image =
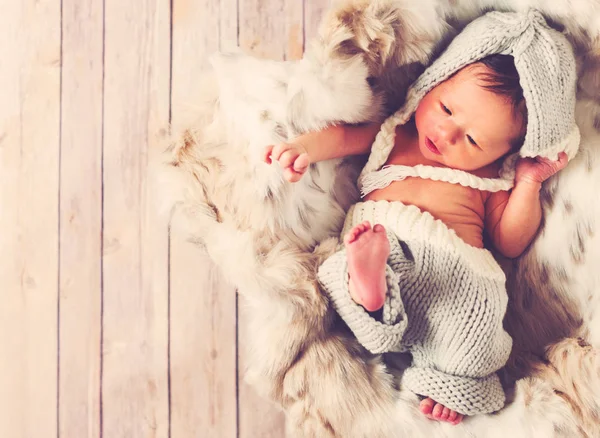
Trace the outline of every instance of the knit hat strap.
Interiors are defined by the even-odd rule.
[[[501,178],[483,178],[461,170],[444,167],[437,167],[425,165],[408,166],[400,165],[388,165],[379,170],[367,173],[360,179],[361,193],[363,197],[375,190],[385,188],[395,181],[401,181],[408,177],[434,180],[435,181],[441,181],[473,188],[478,190],[491,192],[506,191],[510,190],[514,184],[514,175],[509,174],[507,179]]]
[[[366,164],[359,175],[358,184],[359,189],[362,189],[362,180],[366,174],[379,169],[384,165],[388,158],[390,153],[394,146],[397,126],[403,125],[407,122],[410,115],[406,119],[406,115],[402,109],[387,118],[383,123],[379,132],[377,135],[373,144]]]

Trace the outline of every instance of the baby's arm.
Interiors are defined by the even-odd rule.
[[[266,147],[264,153],[264,161],[268,163],[278,162],[284,170],[284,176],[288,181],[293,182],[300,180],[310,163],[353,155],[360,155],[368,152],[380,128],[380,124],[365,124],[363,125],[332,125],[320,131],[306,133],[288,142]]]
[[[492,194],[486,204],[486,210],[485,227],[495,246],[505,257],[514,258],[522,254],[535,236],[541,223],[542,213],[540,198],[541,183],[566,166],[567,162],[567,154],[561,153],[557,162],[542,158],[520,160],[516,168],[515,185],[511,192],[497,192]]]

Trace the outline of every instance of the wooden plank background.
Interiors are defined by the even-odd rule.
[[[0,292],[0,438],[284,437],[284,416],[243,382],[246,316],[239,310],[235,291],[201,251],[173,232],[169,238],[168,224],[153,215],[155,189],[149,176],[149,162],[160,132],[171,120],[176,124],[190,107],[207,54],[239,45],[259,56],[277,59],[301,58],[306,41],[314,35],[327,0],[103,0],[0,0],[0,230]]]

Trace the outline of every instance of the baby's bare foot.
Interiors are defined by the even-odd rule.
[[[455,425],[459,424],[462,420],[464,416],[446,407],[441,404],[436,402],[430,398],[426,398],[420,402],[420,411],[428,418],[433,420],[450,422],[450,424]]]
[[[354,301],[361,305],[368,311],[374,311],[379,309],[383,306],[387,287],[385,275],[385,266],[390,250],[389,242],[383,226],[378,224],[371,228],[370,222],[363,222],[350,230],[343,239],[347,250],[348,267],[350,280],[349,285],[350,293]]]

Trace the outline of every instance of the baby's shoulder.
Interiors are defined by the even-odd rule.
[[[502,166],[500,162],[495,162],[487,165],[481,168],[475,170],[470,172],[475,175],[482,178],[499,178],[500,172]]]
[[[490,192],[482,192],[482,196],[486,218],[491,215],[497,216],[501,216],[508,202],[510,195],[510,191],[504,191]]]

